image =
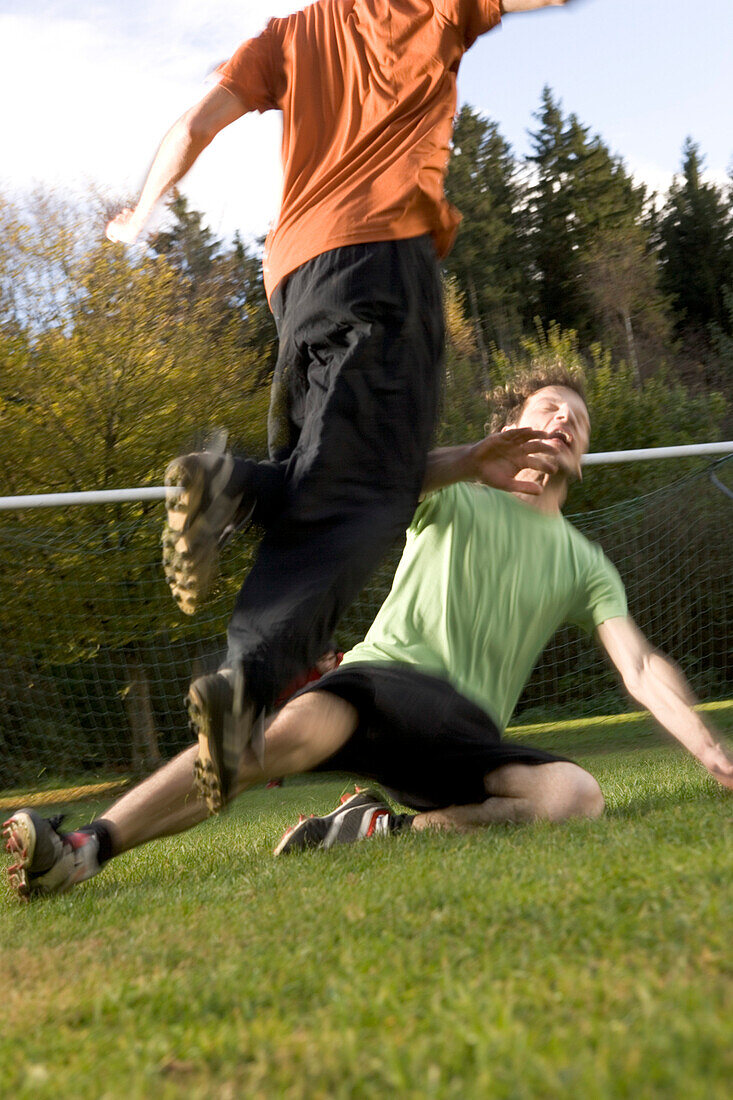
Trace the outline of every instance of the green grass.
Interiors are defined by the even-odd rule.
[[[607,814],[597,822],[493,828],[468,836],[414,834],[276,861],[269,850],[297,813],[330,810],[344,786],[339,780],[297,780],[275,791],[255,790],[220,820],[114,860],[100,876],[68,895],[23,907],[1,897],[4,1023],[0,1040],[0,1092],[17,1097],[135,1097],[440,1098],[728,1098],[732,1076],[733,934],[730,813],[733,800],[693,760],[658,737],[645,719],[625,715],[611,722],[566,723],[518,734],[577,759],[598,777],[607,800]],[[728,704],[710,713],[718,728],[733,732],[733,708]],[[75,821],[102,807],[73,808]]]

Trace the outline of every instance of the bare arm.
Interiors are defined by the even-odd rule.
[[[501,5],[501,10],[503,14],[509,14],[521,12],[537,10],[549,6],[562,6],[569,0],[502,0]]]
[[[131,243],[138,237],[158,201],[190,170],[200,154],[210,143],[219,131],[243,115],[245,111],[236,96],[219,85],[212,89],[192,108],[179,118],[164,138],[154,159],[135,209],[122,210],[107,226],[106,235],[110,241]]]
[[[599,641],[618,670],[630,695],[650,712],[664,728],[685,746],[721,784],[733,790],[733,758],[717,741],[698,713],[692,709],[695,699],[686,680],[678,668],[666,657],[654,649],[630,617],[618,617],[607,620],[599,627],[597,633]]]
[[[556,473],[557,464],[553,448],[541,442],[548,433],[528,428],[510,429],[490,435],[477,443],[435,449],[429,453],[423,488],[423,494],[460,481],[476,481],[507,491],[538,495],[542,490],[540,485],[532,481],[518,480],[516,476],[520,470],[532,469],[547,473]]]

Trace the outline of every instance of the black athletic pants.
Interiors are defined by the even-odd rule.
[[[285,686],[324,651],[337,622],[389,548],[409,524],[420,493],[437,410],[443,346],[443,320],[439,268],[429,235],[405,240],[345,246],[325,253],[299,267],[274,294],[272,305],[279,336],[279,353],[273,381],[268,427],[270,462],[237,461],[237,476],[255,492],[258,501],[255,517],[266,529],[254,564],[239,592],[228,631],[228,665],[243,665],[249,697],[264,707],[270,705]]]

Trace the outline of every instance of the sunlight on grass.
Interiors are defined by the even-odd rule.
[[[5,987],[5,1024],[0,1042],[0,1078],[8,1095],[43,1097],[374,1097],[498,1098],[577,1097],[728,1097],[732,1067],[729,1023],[733,1013],[730,794],[634,715],[600,731],[588,722],[535,731],[537,743],[570,751],[599,778],[609,807],[600,821],[487,829],[477,835],[409,835],[274,861],[270,853],[283,828],[301,813],[332,809],[346,782],[338,778],[294,780],[281,789],[252,791],[221,819],[114,860],[99,877],[63,897],[24,907],[2,898]],[[730,706],[710,716],[723,731],[733,724]],[[103,808],[96,802],[74,809],[73,821]]]

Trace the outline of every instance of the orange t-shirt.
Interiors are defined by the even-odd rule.
[[[283,111],[283,192],[280,215],[266,242],[264,273],[268,296],[285,276],[311,258],[333,248],[354,243],[407,238],[431,232],[440,257],[449,251],[461,216],[445,199],[443,187],[456,104],[456,76],[463,54],[477,38],[500,22],[500,0],[320,0],[302,11],[270,21],[261,35],[245,42],[219,70],[219,83],[238,97],[247,111],[277,109]]]

